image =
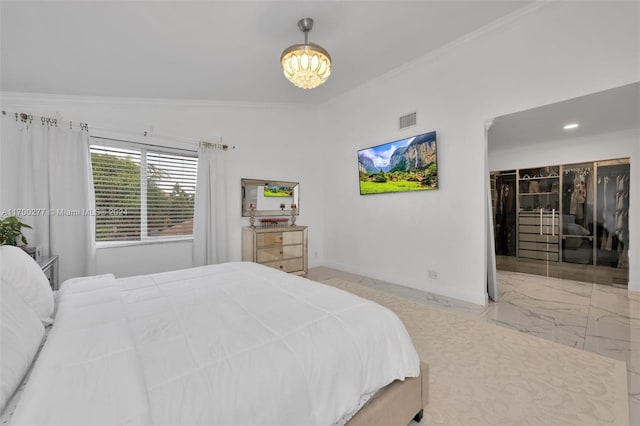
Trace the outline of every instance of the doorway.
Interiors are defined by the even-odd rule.
[[[625,86],[496,118],[487,133],[488,155],[495,252],[496,269],[624,287],[629,285],[630,270],[637,275],[635,258],[629,259],[629,247],[634,248],[638,238],[628,231],[638,226],[636,216],[628,213],[637,205],[637,172],[633,170],[640,128],[640,82]]]

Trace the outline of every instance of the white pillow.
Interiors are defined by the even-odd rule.
[[[5,245],[0,247],[0,278],[13,286],[23,299],[24,303],[32,309],[41,321],[48,324],[52,322],[51,317],[54,311],[54,304],[53,293],[48,280],[38,264],[28,254],[18,247]]]
[[[2,341],[0,345],[0,412],[4,409],[5,405],[14,393],[31,365],[44,335],[44,327],[32,309],[26,305],[18,291],[6,280],[0,279],[0,333]]]

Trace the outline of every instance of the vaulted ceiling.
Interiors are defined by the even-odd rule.
[[[0,90],[67,95],[260,102],[321,103],[446,45],[532,3],[527,1],[248,1],[22,1],[1,1],[1,61]],[[302,17],[311,17],[316,21],[309,39],[329,50],[334,62],[332,74],[327,83],[311,91],[296,88],[283,77],[279,62],[281,50],[304,39],[296,24]]]

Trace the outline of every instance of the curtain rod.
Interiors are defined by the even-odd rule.
[[[152,144],[145,142],[138,142],[125,140],[121,138],[116,138],[100,136],[91,136],[98,144],[100,140],[107,141],[111,141],[115,142],[122,143],[128,146],[131,145],[136,146],[156,148],[160,148],[164,150],[184,152],[183,153],[197,154],[197,150],[188,148],[184,148],[170,147]],[[219,148],[224,149],[225,148]]]
[[[150,134],[150,131],[146,130],[141,132],[135,131],[116,129],[106,127],[94,126],[90,126],[95,129],[96,129],[136,135],[141,135],[144,137],[151,137],[174,141],[186,141],[199,144],[203,143],[212,146],[218,147],[224,150],[231,149],[236,149],[236,147],[210,141],[179,136],[167,135]],[[58,122],[62,125],[67,125],[68,123],[70,130],[73,126],[73,122],[54,118],[39,116],[35,116],[31,114],[2,110],[2,115],[5,116],[8,114],[14,114],[16,121],[28,122],[31,123],[33,119],[40,119],[43,124],[58,126]],[[81,129],[88,130],[89,126],[87,123],[78,123]]]

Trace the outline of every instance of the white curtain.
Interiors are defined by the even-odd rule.
[[[226,153],[214,144],[201,143],[198,150],[198,163],[195,206],[194,223],[193,266],[200,266],[226,262],[228,258],[226,176]]]
[[[93,274],[95,269],[94,215],[93,188],[89,148],[89,136],[86,130],[70,129],[42,123],[38,118],[30,122],[23,122],[7,116],[3,117],[1,142],[2,170],[0,186],[2,212],[4,216],[16,215],[33,228],[25,232],[30,246],[41,247],[43,255],[58,255],[59,278],[60,283],[68,278]]]

